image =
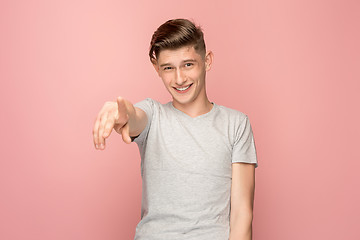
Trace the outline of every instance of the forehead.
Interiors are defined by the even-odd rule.
[[[158,62],[161,63],[166,62],[170,62],[175,61],[173,62],[182,61],[190,58],[194,59],[201,60],[201,55],[199,55],[193,46],[185,46],[180,48],[174,49],[165,49],[160,51],[158,58]]]

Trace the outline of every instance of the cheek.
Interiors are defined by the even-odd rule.
[[[162,76],[161,77],[161,78],[165,86],[166,85],[167,86],[171,84],[171,79],[168,75],[164,75]]]
[[[203,75],[201,71],[195,71],[190,73],[189,72],[188,77],[196,81],[201,81],[201,80],[203,77]]]

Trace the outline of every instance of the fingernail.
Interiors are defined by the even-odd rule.
[[[101,142],[100,146],[103,150],[104,146]]]
[[[99,147],[97,143],[96,146],[97,149]]]

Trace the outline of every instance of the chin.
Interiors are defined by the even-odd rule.
[[[188,104],[192,102],[193,102],[194,98],[194,97],[191,93],[186,96],[179,96],[177,92],[173,92],[172,89],[169,91],[172,97],[173,101],[177,101],[176,102],[183,105]]]
[[[183,105],[188,104],[192,102],[192,99],[190,98],[183,99],[175,98],[173,96],[173,100],[177,102],[178,102],[178,103]]]

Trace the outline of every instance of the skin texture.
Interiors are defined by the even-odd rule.
[[[113,129],[121,135],[124,142],[130,144],[131,140],[130,136],[136,136],[141,133],[146,126],[147,121],[147,117],[145,112],[139,108],[133,106],[133,104],[127,100],[122,98],[123,97],[118,97],[115,103],[110,101],[106,102],[98,114],[94,124],[93,132],[93,137],[94,147],[101,150],[105,149],[105,139],[109,137]]]
[[[230,236],[229,240],[252,240],[252,231],[253,209],[254,196],[255,184],[255,165],[246,163],[232,163],[232,173],[231,196],[231,201],[230,224]]]
[[[210,50],[201,56],[191,45],[173,50],[162,50],[159,54],[158,59],[153,62],[154,68],[163,82],[165,87],[172,97],[174,107],[187,114],[191,117],[196,117],[210,111],[213,106],[208,99],[206,92],[206,72],[210,71],[213,58],[213,54]],[[230,225],[230,236],[229,240],[252,240],[252,235],[253,203],[254,199],[255,179],[255,165],[246,163],[232,163],[232,170],[231,199]],[[105,149],[105,139],[111,134],[112,128],[121,135],[125,143],[131,143],[130,136],[136,136],[142,132],[146,125],[147,121],[147,117],[144,111],[139,108],[134,107],[128,100],[118,97],[116,102],[106,102],[96,118],[93,131],[94,144],[96,149]],[[188,86],[192,84],[190,88],[185,92],[179,92],[174,88],[182,88]]]
[[[153,65],[159,76],[162,80],[165,87],[171,95],[173,99],[173,103],[174,107],[184,112],[190,116],[195,117],[208,112],[211,110],[212,106],[206,95],[206,89],[205,82],[206,72],[210,70],[213,57],[213,53],[209,51],[203,56],[199,55],[191,45],[174,50],[163,50],[161,51],[157,60]],[[189,86],[191,83],[192,85],[187,93],[179,93],[173,88],[179,88]]]

